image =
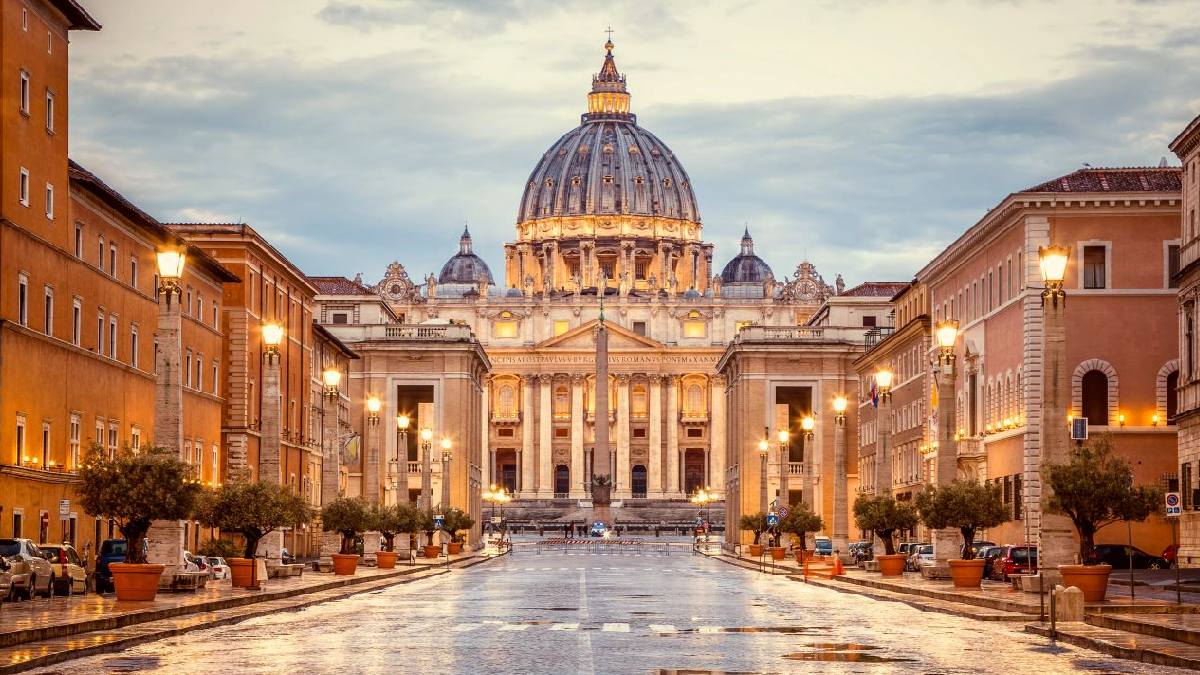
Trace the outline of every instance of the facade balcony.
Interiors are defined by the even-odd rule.
[[[407,462],[408,470],[409,475],[420,475],[420,462],[412,461]]]
[[[986,450],[983,443],[980,439],[972,438],[965,438],[957,441],[957,457],[965,459],[980,459],[986,457]]]
[[[594,410],[589,410],[586,415],[586,421],[590,423],[595,423],[596,419],[596,414]],[[615,422],[616,417],[615,410],[610,409],[608,417],[610,423]]]
[[[500,425],[516,425],[521,423],[522,417],[521,412],[517,411],[515,412],[492,412],[490,417],[493,424]]]
[[[475,339],[469,326],[461,324],[351,324],[330,326],[340,339],[353,342],[383,340],[434,342],[469,342]]]
[[[709,420],[708,411],[680,411],[680,422],[684,424],[706,424]]]

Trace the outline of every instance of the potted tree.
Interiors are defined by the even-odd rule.
[[[447,547],[448,554],[458,554],[462,552],[463,542],[462,532],[470,530],[476,522],[459,508],[450,508],[444,515],[443,530],[450,536],[451,540]]]
[[[341,535],[340,552],[331,556],[335,575],[351,575],[355,573],[359,557],[354,548],[356,539],[365,529],[368,523],[369,509],[365,501],[360,498],[340,497],[322,508],[321,513],[322,527],[325,532],[335,532]]]
[[[192,516],[201,487],[192,477],[193,468],[179,459],[176,451],[162,448],[152,448],[144,452],[121,451],[109,456],[106,450],[94,444],[79,472],[80,482],[78,490],[82,507],[94,516],[114,520],[127,542],[125,562],[109,564],[118,600],[153,600],[156,596],[159,580],[165,568],[163,564],[149,564],[146,558],[146,536],[154,520],[179,520]]]
[[[903,575],[905,555],[896,553],[893,535],[898,530],[912,529],[918,523],[918,513],[912,505],[898,502],[889,495],[863,495],[856,499],[853,510],[859,529],[870,531],[884,543],[885,554],[876,556],[882,576],[898,576]]]
[[[434,536],[437,530],[435,523],[434,515],[432,511],[420,512],[415,524],[417,530],[425,533],[427,543],[423,546],[422,551],[423,557],[428,558],[436,558],[440,556],[441,550],[441,546],[434,543]]]
[[[780,521],[780,530],[796,536],[800,545],[794,551],[797,563],[803,564],[806,557],[806,533],[811,532],[819,532],[824,526],[823,520],[809,509],[805,504],[790,506],[788,515]]]
[[[285,526],[308,522],[312,517],[312,510],[302,497],[285,486],[262,482],[235,481],[224,484],[204,497],[198,510],[199,520],[207,526],[241,534],[244,540],[242,557],[228,558],[233,587],[258,588],[260,580],[255,578],[255,559],[260,541],[269,534]]]
[[[373,505],[370,515],[371,523],[370,528],[379,532],[382,538],[382,549],[377,554],[377,564],[380,569],[394,569],[398,554],[395,549],[395,537],[399,534],[410,530],[416,515],[415,509],[407,504],[398,504],[385,506]]]
[[[997,526],[1011,519],[1008,509],[1003,503],[998,485],[988,486],[971,481],[956,481],[943,487],[929,487],[917,496],[915,502],[922,521],[931,529],[957,528],[961,534],[963,541],[959,559],[948,559],[952,581],[955,587],[968,588],[980,588],[985,561],[976,558],[973,546],[975,535],[978,530]]]
[[[760,543],[761,536],[766,530],[766,515],[761,512],[750,514],[746,514],[741,517],[739,521],[739,528],[743,531],[751,532],[753,536],[752,542],[749,546],[751,557],[757,557],[763,554],[763,547]]]
[[[1119,521],[1143,521],[1157,508],[1162,496],[1158,487],[1134,485],[1133,469],[1128,461],[1114,454],[1111,437],[1104,435],[1091,440],[1078,448],[1066,463],[1046,463],[1043,468],[1043,476],[1051,492],[1046,504],[1047,512],[1065,515],[1072,521],[1079,538],[1079,565],[1059,565],[1064,585],[1080,587],[1086,602],[1099,602],[1105,598],[1111,566],[1097,563],[1094,548],[1095,533],[1103,526]]]

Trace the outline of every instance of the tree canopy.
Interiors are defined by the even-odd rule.
[[[915,498],[915,502],[922,521],[931,529],[957,528],[964,540],[960,554],[963,560],[974,559],[974,550],[972,546],[977,530],[998,526],[1010,519],[1009,511],[1002,501],[998,485],[989,486],[970,481],[956,481],[944,487],[929,486]]]
[[[895,547],[893,536],[896,530],[906,530],[914,528],[919,520],[916,509],[910,504],[898,502],[889,495],[872,496],[863,494],[855,501],[853,509],[859,529],[871,531],[884,542],[885,554],[895,555]]]
[[[763,512],[757,512],[755,513],[742,515],[739,521],[739,528],[744,531],[749,531],[753,533],[753,543],[757,545],[763,532],[767,529],[766,516]]]
[[[355,497],[340,497],[321,508],[322,529],[327,532],[338,532],[342,537],[340,553],[345,554],[353,553],[355,540],[360,533],[364,531],[369,524],[370,512],[368,505],[363,499]]]
[[[413,505],[406,503],[391,505],[372,505],[369,515],[369,522],[367,529],[379,531],[383,539],[384,551],[395,551],[394,540],[396,535],[403,532],[414,532],[420,530],[421,513]]]
[[[788,515],[780,521],[780,530],[798,536],[801,550],[806,550],[806,532],[819,532],[824,526],[823,520],[804,504],[790,506]]]
[[[312,519],[313,512],[302,496],[295,494],[287,487],[270,483],[237,481],[225,484],[201,498],[198,510],[198,519],[207,526],[241,533],[245,539],[244,558],[251,558],[255,556],[259,542],[268,534],[282,527],[305,523]]]

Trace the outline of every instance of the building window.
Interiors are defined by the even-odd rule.
[[[1178,390],[1179,372],[1177,370],[1171,372],[1166,379],[1166,415],[1168,424],[1175,424],[1178,411]]]
[[[1189,510],[1194,510],[1196,502],[1192,489],[1192,479],[1191,462],[1181,464],[1181,470],[1180,474],[1183,508]]]
[[[21,538],[23,533],[23,511],[14,510],[12,519],[13,525],[13,538]]]
[[[110,422],[108,432],[108,448],[110,457],[115,457],[119,445],[119,425],[114,422]]]
[[[1083,375],[1081,387],[1082,391],[1082,415],[1088,419],[1088,424],[1101,426],[1108,425],[1108,377],[1100,370],[1091,370]]]
[[[563,419],[570,417],[570,393],[568,387],[564,386],[557,386],[554,391],[553,407],[552,414],[554,418]]]
[[[20,73],[19,109],[22,114],[28,116],[30,107],[30,74],[23,70]]]
[[[52,467],[50,456],[50,423],[44,420],[42,427],[42,437],[41,466],[44,470]]]
[[[30,176],[28,170],[22,167],[19,172],[19,190],[18,195],[20,204],[25,207],[29,207],[29,196]]]
[[[104,355],[104,328],[105,322],[103,313],[102,312],[98,314],[97,321],[96,354],[102,356]]]
[[[195,316],[200,323],[203,323],[204,317],[204,305],[202,296],[197,296],[197,307]]]
[[[1178,285],[1174,278],[1179,273],[1180,253],[1180,246],[1177,244],[1169,244],[1167,247],[1167,288],[1177,288]]]
[[[212,322],[211,324],[214,330],[220,330],[219,319],[219,308],[216,302],[212,307]],[[401,319],[400,323],[403,323],[403,315],[401,315]]]
[[[114,316],[110,316],[109,321],[109,335],[108,354],[111,359],[117,359],[117,318]]]
[[[117,248],[116,244],[110,244],[109,251],[109,272],[114,278],[118,276],[117,257]]]
[[[80,435],[81,427],[79,414],[75,413],[70,415],[69,436],[69,464],[67,469],[72,471],[78,468],[80,464]]]
[[[83,256],[83,226],[77,223],[75,226],[75,256],[81,260]]]
[[[28,280],[27,276],[23,274],[19,274],[18,281],[18,319],[21,326],[28,326]]]
[[[29,26],[28,17],[28,9],[23,7],[21,11],[22,27],[23,31],[28,31]],[[14,537],[19,537],[20,535],[15,533],[14,529]]]
[[[100,272],[104,273],[105,243],[103,236],[98,237],[98,267]]]
[[[211,367],[212,394],[216,395],[220,395],[219,386],[219,361],[213,361]]]
[[[516,415],[514,389],[510,386],[505,385],[500,388],[497,398],[498,416],[504,419],[513,419]]]
[[[872,315],[868,316],[862,316],[862,327],[875,327],[876,325],[877,317]]]
[[[646,386],[641,384],[633,386],[631,394],[631,414],[636,417],[645,417],[648,413],[648,395]]]
[[[706,410],[703,399],[703,390],[701,386],[697,384],[691,384],[687,389],[685,400],[685,413],[692,415],[702,415]]]
[[[1106,246],[1085,246],[1083,258],[1083,288],[1088,289],[1102,289],[1106,287]]]
[[[138,285],[138,261],[136,257],[132,257],[130,264],[130,283],[133,288],[137,289]]]
[[[188,387],[192,387],[192,353],[189,348],[186,352],[184,374],[184,385]]]
[[[54,131],[54,121],[55,99],[54,93],[48,90],[46,91],[46,131],[53,133]]]
[[[517,322],[509,320],[507,321],[498,321],[494,322],[493,331],[494,338],[513,338],[517,337]]]
[[[81,316],[82,312],[81,301],[78,299],[73,299],[72,329],[72,344],[79,347],[81,343]]]
[[[139,345],[138,336],[138,327],[135,325],[131,325],[130,340],[130,365],[137,369],[139,360],[138,355],[138,349]]]
[[[211,467],[211,481],[215,484],[220,482],[219,465],[219,447],[215,442],[211,447],[210,457]],[[293,473],[293,484],[295,475]]]
[[[195,364],[195,378],[194,380],[196,391],[203,391],[203,354],[197,354]]]
[[[141,432],[140,427],[134,426],[131,429],[131,440],[130,444],[133,451],[140,451],[141,445]]]
[[[26,425],[26,416],[18,414],[16,418],[15,443],[16,456],[18,464],[23,464],[27,462],[28,458],[25,453]]]
[[[646,336],[647,326],[645,321],[633,321],[633,332],[638,335],[642,336]]]
[[[47,183],[45,189],[45,212],[47,218],[53,220],[54,218],[54,188],[52,184]]]
[[[44,331],[47,336],[53,336],[53,312],[54,308],[53,299],[53,290],[49,285],[44,288]]]

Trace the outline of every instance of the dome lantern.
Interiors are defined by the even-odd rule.
[[[630,113],[630,95],[627,91],[625,77],[617,70],[612,52],[614,45],[610,38],[605,44],[606,55],[599,73],[593,76],[591,90],[588,96],[588,112],[583,117],[584,122],[605,119],[615,119],[635,121],[636,117]]]

